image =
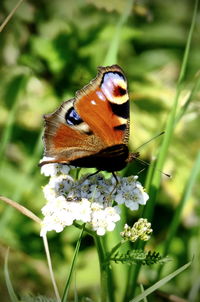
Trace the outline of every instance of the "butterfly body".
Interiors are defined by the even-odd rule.
[[[114,65],[106,67],[99,67],[99,71],[97,77],[86,86],[76,93],[75,98],[65,102],[53,113],[44,116],[45,122],[45,131],[44,135],[45,155],[52,159],[42,161],[40,165],[51,163],[57,163],[68,164],[80,167],[93,167],[99,170],[105,170],[111,172],[117,171],[122,169],[139,154],[135,153],[130,153],[127,146],[129,135],[129,99],[126,79],[122,70],[118,65]]]
[[[92,155],[76,159],[71,162],[72,165],[80,167],[86,167],[90,168],[94,167],[98,169],[99,170],[104,170],[110,172],[117,171],[122,169],[126,166],[127,162],[126,161],[128,157],[129,153],[128,148],[125,144],[119,144],[117,145],[111,146],[101,150],[101,151]]]

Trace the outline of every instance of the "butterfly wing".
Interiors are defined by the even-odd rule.
[[[51,114],[44,115],[45,125],[45,130],[43,140],[45,149],[44,156],[52,159],[45,160],[40,163],[40,165],[56,162],[59,163],[64,163],[68,164],[72,161],[78,158],[91,155],[97,152],[104,147],[100,140],[92,134],[89,127],[79,116],[74,109],[74,99],[72,99],[63,103],[58,110]]]
[[[98,167],[96,161],[105,156],[105,152],[102,153],[102,150],[107,150],[110,158],[113,151],[116,155],[117,147],[113,150],[108,148],[119,144],[119,154],[121,154],[121,146],[125,149],[123,157],[127,157],[127,149],[126,145],[128,140],[129,132],[129,99],[127,89],[127,82],[122,70],[119,66],[114,65],[109,67],[99,67],[99,71],[97,77],[81,90],[77,92],[75,98],[63,103],[59,109],[53,113],[44,116],[45,122],[44,144],[45,146],[45,156],[53,158],[49,160],[41,162],[40,165],[56,162],[69,164],[74,163],[80,166],[84,166],[84,158],[87,158],[87,166],[94,167]]]
[[[126,79],[122,70],[118,65],[108,66],[110,67],[99,67],[98,76],[76,94],[76,100],[74,105],[76,110],[81,117],[89,126],[95,135],[101,139],[106,146],[110,146],[128,142],[129,132],[129,99]]]

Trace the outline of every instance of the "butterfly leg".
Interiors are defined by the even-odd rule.
[[[110,194],[112,197],[112,195],[116,188],[119,183],[119,181],[116,174],[114,173],[116,172],[112,172],[113,177],[114,177],[116,182],[113,189]]]
[[[79,182],[79,185],[83,184],[85,180],[89,179],[90,177],[95,175],[99,173],[101,170],[99,170],[95,171],[95,172],[90,174],[85,177],[83,177],[82,181]]]
[[[116,185],[119,183],[117,176],[114,171],[113,173],[112,171],[112,174],[116,181]],[[115,187],[116,187],[117,186],[115,186]]]
[[[107,196],[105,200],[105,203],[107,207],[112,205],[113,199],[112,195],[116,189],[118,184],[119,184],[119,181],[116,174],[114,173],[116,172],[112,172],[113,178],[114,176],[116,183],[112,186],[114,186],[112,190]]]

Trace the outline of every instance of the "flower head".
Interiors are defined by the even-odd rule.
[[[123,238],[132,242],[134,242],[138,239],[145,241],[149,240],[151,234],[153,230],[151,228],[151,223],[148,222],[147,219],[140,218],[135,224],[131,227],[126,224],[125,224],[123,232],[120,233]]]
[[[49,163],[51,164],[46,164],[41,167],[41,174],[44,174],[46,176],[53,176],[61,174],[68,174],[70,170],[70,166],[69,165],[65,165],[56,163]],[[54,158],[47,157],[43,157],[41,161],[39,162],[46,161],[54,159]]]
[[[119,205],[123,204],[132,210],[137,210],[140,204],[145,204],[148,198],[141,185],[135,177],[118,178],[119,182],[117,186],[113,176],[107,179],[101,173],[91,176],[85,176],[76,181],[71,176],[66,174],[70,171],[70,168],[65,168],[69,166],[56,164],[48,164],[42,167],[42,173],[51,176],[48,184],[43,189],[44,195],[48,203],[41,209],[44,216],[41,233],[42,234],[48,231],[53,230],[59,232],[63,230],[65,226],[71,225],[77,220],[88,224],[93,231],[97,232],[98,235],[104,235],[105,232],[114,230],[116,222],[120,220],[120,212]],[[116,186],[116,190],[112,190]],[[45,166],[49,166],[48,167],[44,169]]]
[[[117,190],[115,194],[115,201],[119,204],[124,204],[131,210],[138,210],[140,204],[141,205],[145,205],[147,200],[149,199],[148,195],[144,190],[141,184],[137,181],[138,177],[136,176],[131,176],[127,177],[124,177],[120,183],[118,185]]]
[[[115,223],[120,220],[119,209],[118,207],[108,207],[104,208],[97,203],[93,203],[91,207],[92,209],[91,223],[92,229],[96,231],[98,235],[104,235],[106,231],[113,231],[115,227]]]

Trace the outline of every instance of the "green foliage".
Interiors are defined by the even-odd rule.
[[[110,258],[110,261],[114,261],[116,263],[120,263],[132,265],[133,264],[150,265],[158,263],[159,264],[163,264],[167,261],[169,261],[169,259],[163,257],[158,253],[160,252],[144,251],[140,249],[135,249],[137,250],[128,250],[126,254],[115,253],[114,257]]]
[[[18,302],[18,299],[13,288],[12,281],[11,283],[8,267],[8,257],[9,251],[7,251],[6,259],[5,260],[4,269],[5,279],[9,295],[12,302]]]
[[[54,111],[63,100],[73,97],[76,91],[84,86],[96,74],[97,66],[114,63],[118,63],[124,70],[128,80],[131,103],[131,120],[130,149],[134,150],[140,145],[158,133],[166,129],[165,125],[173,106],[173,101],[177,91],[177,84],[193,13],[194,1],[178,0],[144,2],[140,1],[100,1],[96,0],[82,1],[63,0],[53,1],[23,1],[11,19],[0,34],[0,75],[1,79],[0,94],[0,193],[26,206],[42,218],[40,210],[45,201],[40,188],[47,181],[41,175],[37,165],[43,152],[42,139],[43,124],[42,115]],[[200,239],[199,224],[200,210],[198,201],[200,197],[198,182],[199,178],[199,101],[200,97],[199,76],[199,11],[184,69],[184,77],[180,77],[181,81],[180,92],[177,96],[177,108],[172,132],[168,132],[169,143],[165,156],[165,163],[156,168],[171,174],[171,179],[167,179],[154,169],[154,165],[140,173],[140,179],[151,194],[149,205],[153,207],[152,220],[153,236],[146,249],[159,251],[159,255],[150,254],[149,259],[167,254],[174,260],[163,266],[162,273],[158,270],[159,278],[170,274],[194,256],[194,260],[189,269],[176,276],[173,282],[156,284],[158,289],[163,284],[163,291],[187,298],[192,302],[199,302],[199,245]],[[20,298],[31,291],[35,297],[40,293],[44,296],[54,296],[44,257],[44,251],[37,225],[1,202],[0,207],[0,232],[1,264],[5,258],[7,245],[11,247],[9,269],[13,281],[11,287],[10,276],[6,270],[6,281],[12,294],[19,293]],[[91,237],[84,233],[79,252],[75,277],[76,281],[72,280],[71,288],[76,287],[80,300],[87,296],[96,301],[99,299],[99,272],[97,255]],[[79,233],[75,227],[68,227],[62,234],[49,233],[50,247],[56,279],[61,293],[71,265]],[[112,260],[112,271],[115,277],[115,295],[120,302],[125,297],[133,297],[133,290],[137,290],[137,286],[133,289],[133,284],[137,284],[137,272],[140,272],[140,281],[149,284],[157,279],[155,275],[156,268],[141,267],[137,264],[132,266],[121,265],[119,260],[117,266]],[[124,212],[115,234],[110,234],[103,240],[108,251],[119,242],[119,235],[124,222],[134,222],[141,213],[132,214]],[[141,158],[152,163],[162,149],[162,137],[141,148]],[[2,23],[16,4],[14,0],[2,0],[0,6],[0,22]],[[120,173],[124,175],[134,174],[143,169],[138,161]],[[1,281],[1,301],[9,301],[6,283]],[[130,246],[123,246],[118,258],[129,255]],[[157,295],[148,297],[149,301],[158,301]],[[128,274],[130,287],[129,291],[125,281]],[[5,280],[2,269],[1,280]],[[68,293],[73,297],[73,289]],[[139,248],[137,242],[133,249]],[[144,260],[149,258],[144,254]]]
[[[56,300],[51,298],[48,298],[44,296],[39,295],[37,296],[24,296],[21,301],[24,302],[56,302]]]
[[[135,298],[130,300],[130,302],[136,302],[143,301],[141,300],[148,296],[155,291],[164,285],[179,274],[188,268],[191,264],[191,262],[188,263],[179,268],[175,271],[168,275],[164,278],[163,278],[154,284],[150,287],[148,288]],[[175,299],[180,299],[177,297],[175,297]]]

